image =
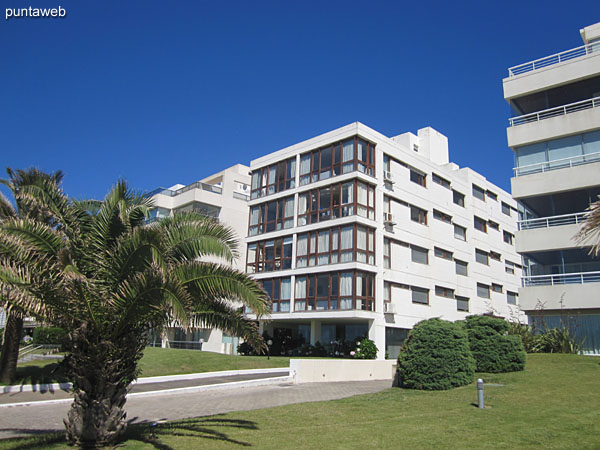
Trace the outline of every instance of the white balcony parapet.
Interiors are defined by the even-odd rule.
[[[596,97],[591,99],[581,101],[557,107],[551,108],[537,112],[510,118],[509,119],[510,127],[539,121],[576,112],[594,108],[596,107],[600,107],[600,97]]]
[[[600,162],[600,152],[579,155],[568,158],[565,158],[517,167],[513,169],[515,177],[554,170],[576,166],[596,162]]]
[[[158,188],[145,194],[146,197],[151,197],[158,194],[164,195],[172,197],[176,196],[193,189],[202,189],[202,190],[218,194],[222,194],[222,188],[218,186],[200,182],[196,182],[176,190],[172,190],[164,188]]]
[[[596,283],[600,282],[600,271],[593,272],[582,272],[578,273],[556,274],[532,276],[526,276],[522,277],[522,287],[541,286],[547,286],[571,284],[575,284]]]
[[[600,52],[600,42],[593,42],[582,46],[558,53],[542,58],[512,67],[508,69],[509,77],[513,77],[519,75],[546,67],[577,58],[593,53]]]
[[[567,225],[582,223],[588,214],[585,212],[571,214],[552,216],[523,220],[518,220],[518,230],[526,230],[544,228]]]

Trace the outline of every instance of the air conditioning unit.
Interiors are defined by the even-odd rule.
[[[385,310],[384,312],[388,314],[395,314],[396,312],[396,305],[392,303],[384,303]]]
[[[392,178],[392,174],[390,171],[384,170],[384,181],[388,182],[392,184],[394,183],[393,176]]]
[[[397,223],[395,222],[394,222],[392,213],[385,213],[384,211],[384,224],[386,225],[393,226]]]

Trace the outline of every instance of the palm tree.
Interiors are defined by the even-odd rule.
[[[587,215],[583,226],[577,236],[579,243],[584,243],[582,241],[591,242],[590,254],[596,256],[600,255],[600,195],[597,201],[593,203],[589,206]]]
[[[224,264],[213,263],[215,257],[231,263],[237,255],[235,235],[232,230],[215,221],[192,213],[177,215],[149,225],[144,224],[152,200],[135,194],[120,180],[102,201],[72,202],[51,182],[33,184],[22,189],[34,201],[39,201],[51,212],[55,222],[49,226],[26,218],[5,220],[0,229],[0,244],[8,249],[0,258],[0,282],[13,290],[13,303],[68,331],[67,355],[63,363],[66,374],[73,381],[74,400],[65,422],[68,439],[73,443],[85,446],[102,446],[114,443],[126,427],[124,407],[128,386],[139,375],[138,363],[146,343],[149,329],[159,329],[174,322],[185,328],[190,324],[201,322],[204,326],[217,327],[241,337],[257,348],[264,346],[255,323],[246,319],[237,304],[248,306],[259,315],[268,313],[266,294],[254,280]]]
[[[20,193],[20,186],[34,183],[40,179],[45,179],[59,185],[64,175],[59,171],[50,175],[33,168],[24,171],[20,170],[15,170],[7,169],[8,179],[0,180],[0,184],[7,186],[13,195],[14,205],[0,192],[0,223],[9,219],[26,218],[36,221],[48,222],[50,218],[39,205],[30,201]],[[10,289],[2,289],[0,297],[0,304],[4,304],[8,310],[1,356],[0,361],[0,382],[11,383],[15,380],[20,341],[23,333],[23,322],[25,311],[10,302]]]

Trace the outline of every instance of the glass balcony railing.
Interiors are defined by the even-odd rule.
[[[582,212],[583,213],[578,213],[545,217],[518,221],[518,230],[526,230],[552,227],[582,223],[585,219],[588,213]]]
[[[587,272],[573,273],[529,276],[522,277],[522,287],[543,286],[563,285],[570,284],[577,284],[596,283],[600,282],[600,271],[593,272]]]
[[[511,118],[509,120],[510,127],[536,122],[551,118],[565,115],[593,108],[600,107],[600,97],[596,97],[591,99],[581,101],[532,113]]]
[[[151,197],[158,194],[172,197],[176,196],[193,189],[202,189],[202,190],[218,194],[222,194],[222,189],[221,187],[200,182],[196,182],[176,190],[172,190],[163,188],[158,188],[145,194],[146,197]]]
[[[526,73],[574,59],[593,53],[600,53],[600,42],[594,42],[582,46],[532,61],[512,67],[508,69],[509,77],[512,77]]]
[[[600,162],[600,152],[595,153],[585,154],[568,158],[558,159],[551,161],[542,162],[534,164],[517,167],[513,169],[515,177],[554,170],[582,165],[596,162]]]

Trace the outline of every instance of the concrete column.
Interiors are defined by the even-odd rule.
[[[310,343],[311,345],[315,345],[321,338],[321,322],[316,320],[311,320],[311,324]]]
[[[385,321],[382,314],[381,319],[369,320],[369,338],[376,343],[374,344],[378,347],[377,359],[381,360],[385,359]]]

